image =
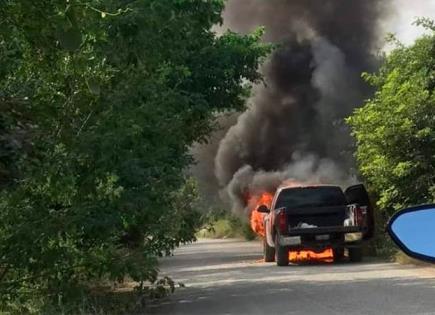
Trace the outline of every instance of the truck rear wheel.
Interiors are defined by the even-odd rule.
[[[275,250],[274,248],[269,246],[267,242],[266,237],[264,237],[263,240],[263,249],[264,261],[267,262],[274,262],[275,260]]]
[[[338,247],[340,248],[334,248],[333,251],[333,261],[335,262],[339,262],[343,261],[344,255],[344,248],[342,247]]]
[[[363,258],[363,252],[361,247],[351,247],[353,248],[348,248],[349,260],[352,262],[361,262]]]
[[[278,236],[276,236],[275,239],[275,258],[277,266],[287,266],[289,263],[289,252],[287,247],[280,246],[278,240]]]

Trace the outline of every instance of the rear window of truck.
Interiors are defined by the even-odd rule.
[[[321,187],[288,188],[281,191],[278,197],[275,208],[290,207],[298,208],[309,207],[338,206],[346,205],[346,200],[343,192],[340,187],[331,186]]]

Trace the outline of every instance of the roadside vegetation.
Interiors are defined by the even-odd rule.
[[[261,31],[248,35],[240,35],[230,32],[217,37],[210,28],[220,23],[224,2],[220,0],[201,1],[197,0],[160,1],[154,0],[121,1],[75,0],[29,1],[0,0],[0,278],[0,312],[27,313],[77,313],[92,294],[105,284],[114,285],[128,279],[137,283],[137,292],[145,292],[149,283],[171,288],[170,282],[158,280],[157,257],[167,254],[181,243],[193,241],[200,224],[199,215],[194,206],[197,196],[195,182],[183,175],[191,160],[187,150],[192,143],[205,141],[215,125],[214,118],[217,112],[243,109],[252,82],[260,81],[259,65],[270,49],[259,42]]]
[[[377,202],[378,231],[377,247],[381,253],[391,254],[393,249],[382,230],[388,218],[398,210],[408,206],[435,202],[435,39],[435,23],[427,19],[418,19],[417,24],[431,30],[431,34],[419,38],[412,46],[405,46],[391,36],[390,43],[396,48],[386,56],[378,72],[371,74],[364,74],[364,79],[375,88],[375,95],[370,99],[348,119],[357,143],[356,154],[360,173],[366,181],[372,195]]]
[[[204,218],[204,224],[196,234],[197,238],[223,239],[228,238],[239,238],[247,240],[253,240],[257,237],[255,233],[251,228],[250,224],[245,220],[231,213],[226,210],[210,210]]]

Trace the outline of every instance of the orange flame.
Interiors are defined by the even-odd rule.
[[[253,205],[251,215],[250,222],[252,230],[259,235],[263,237],[265,236],[265,232],[264,223],[263,219],[265,214],[257,211],[258,207],[262,205],[265,205],[270,208],[271,206],[272,201],[273,197],[273,194],[265,192],[258,197],[255,196],[250,198],[248,203],[249,205]]]
[[[289,260],[292,262],[302,262],[315,260],[316,261],[333,262],[333,252],[332,248],[328,248],[323,251],[318,253],[310,250],[293,251],[289,251]]]
[[[251,195],[248,191],[245,195],[246,202],[247,200],[248,207],[251,211],[250,218],[251,227],[254,232],[262,237],[266,236],[265,235],[265,230],[263,220],[264,218],[264,214],[257,211],[258,207],[262,205],[266,205],[269,209],[272,203],[273,197],[275,192],[264,192],[260,194],[256,195]],[[282,181],[279,187],[297,187],[304,186],[304,184],[300,182],[290,179]]]

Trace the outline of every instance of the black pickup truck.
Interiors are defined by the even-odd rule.
[[[265,236],[263,244],[265,261],[270,262],[275,260],[278,266],[289,265],[289,251],[308,250],[319,252],[329,248],[333,249],[334,261],[343,259],[345,248],[347,248],[350,261],[362,261],[362,243],[373,236],[374,225],[373,212],[367,192],[363,185],[359,184],[347,188],[344,192],[340,187],[327,185],[296,187],[282,187],[277,190],[273,199],[270,209],[262,204],[256,211],[267,214],[264,216]]]

